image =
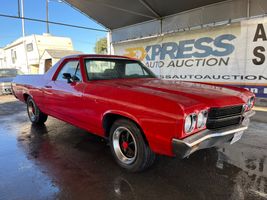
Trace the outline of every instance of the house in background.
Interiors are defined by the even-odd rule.
[[[83,52],[71,50],[64,50],[50,49],[46,49],[40,59],[39,72],[41,74],[45,73],[46,71],[63,57],[70,55],[76,54],[80,54]]]
[[[25,38],[20,38],[3,48],[3,59],[4,61],[2,67],[0,64],[0,67],[5,68],[16,68],[27,74],[28,73],[34,74],[35,73],[39,73],[39,66],[41,57],[47,49],[66,50],[73,51],[73,45],[71,39],[66,37],[59,37],[53,36],[49,34],[44,34],[42,35],[32,35],[24,37]],[[0,54],[0,60],[1,58],[1,52]],[[1,65],[1,60],[0,63]]]

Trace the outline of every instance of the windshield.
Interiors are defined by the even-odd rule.
[[[144,66],[141,62],[133,60],[115,59],[86,59],[85,62],[86,69],[87,71],[87,75],[89,80],[103,80],[112,79],[131,78],[154,78],[156,77],[149,69]]]
[[[0,69],[0,77],[17,77],[15,76],[23,74],[20,70],[14,69]]]

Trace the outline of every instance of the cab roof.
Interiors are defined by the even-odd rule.
[[[77,58],[98,58],[113,59],[123,59],[136,60],[138,59],[128,57],[126,56],[113,55],[99,54],[77,54],[73,55],[70,55],[63,58],[61,59]]]

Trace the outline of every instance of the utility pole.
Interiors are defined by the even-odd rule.
[[[20,4],[21,8],[22,25],[22,33],[23,39],[22,37],[24,49],[25,55],[26,67],[29,74],[30,72],[30,70],[28,64],[28,59],[26,46],[25,41],[25,29],[24,14],[24,0],[21,0]]]
[[[22,22],[22,35],[24,39],[25,36],[25,29],[24,14],[24,0],[21,0],[20,4],[21,8],[21,12]]]
[[[46,0],[46,28],[48,35],[49,33],[49,0]]]

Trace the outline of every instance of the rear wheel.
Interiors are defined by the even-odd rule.
[[[40,125],[45,123],[43,122],[46,122],[48,116],[42,112],[40,110],[37,106],[33,99],[29,96],[27,100],[27,110],[28,116],[30,120],[30,121],[34,124]]]
[[[117,163],[122,167],[132,172],[142,171],[151,166],[155,159],[155,154],[153,153],[144,139],[141,131],[137,125],[131,121],[126,119],[120,119],[115,121],[111,128],[110,133],[110,139],[111,145],[110,145],[112,153]]]

